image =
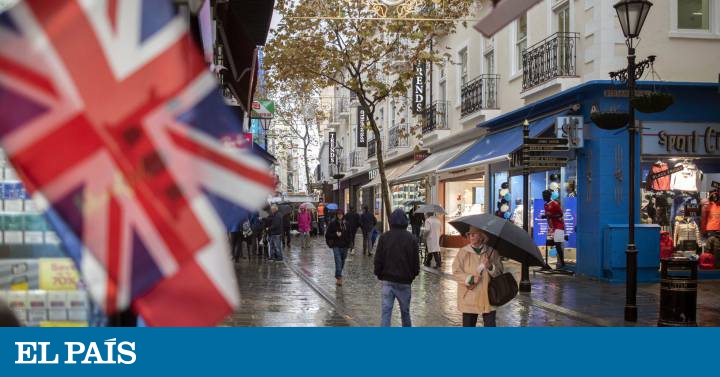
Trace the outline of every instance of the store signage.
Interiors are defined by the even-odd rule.
[[[414,161],[421,161],[428,157],[429,155],[428,151],[424,150],[419,150],[421,151],[415,151],[413,157],[414,157]]]
[[[554,145],[550,144],[542,145],[527,144],[523,146],[523,147],[526,152],[557,152],[568,151],[569,149],[567,145]]]
[[[625,89],[609,89],[604,91],[604,97],[619,98],[617,97],[625,98],[629,97],[629,90]],[[635,90],[634,95],[637,96],[649,95],[654,93],[653,91],[645,90]]]
[[[571,148],[575,149],[584,147],[583,122],[583,117],[579,116],[567,116],[563,117],[558,117],[556,123],[556,134],[558,137],[567,139]]]
[[[251,118],[256,119],[271,119],[274,117],[275,107],[274,101],[270,100],[258,100],[253,102],[251,106]]]
[[[720,189],[720,182],[714,181],[712,181],[711,186],[716,189]]]
[[[573,249],[577,248],[577,235],[575,231],[577,219],[577,197],[568,197],[563,200],[564,212],[565,232],[568,238],[566,243],[563,245],[567,251],[567,249]]]
[[[367,131],[366,127],[367,121],[367,116],[365,111],[362,107],[358,107],[357,114],[357,124],[356,135],[357,147],[367,147]]]
[[[668,169],[652,174],[648,177],[648,181],[654,181],[660,178],[671,175],[678,172],[682,171],[685,167],[681,165],[682,166],[677,166],[670,169]]]
[[[378,173],[378,169],[376,168],[372,169],[371,169],[368,174],[370,180],[372,180],[377,177]]]
[[[526,145],[568,145],[568,138],[528,138],[524,140]]]
[[[424,62],[414,64],[414,71],[415,73],[413,79],[413,114],[423,114],[425,109],[426,76],[426,66]]]
[[[333,165],[337,163],[336,148],[337,147],[336,142],[336,132],[329,132],[329,137],[328,141],[329,147],[328,145],[329,151],[329,165]]]
[[[698,123],[644,122],[642,136],[642,153],[648,155],[689,156],[720,156],[720,124]]]

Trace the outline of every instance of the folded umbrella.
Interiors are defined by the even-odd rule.
[[[419,213],[426,213],[443,214],[445,213],[444,209],[439,205],[435,204],[425,204],[427,205],[422,205],[418,207],[418,209],[414,212]]]
[[[488,245],[496,249],[500,255],[519,262],[533,266],[544,266],[545,262],[533,239],[528,232],[506,220],[493,215],[485,214],[465,216],[449,223],[465,236],[471,226],[479,229],[489,238]]]
[[[278,211],[282,216],[289,214],[293,212],[292,206],[288,204],[279,204],[278,207]]]

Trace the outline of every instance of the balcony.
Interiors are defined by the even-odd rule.
[[[577,42],[579,38],[579,33],[556,33],[551,36],[525,50],[522,57],[523,63],[523,80],[522,84],[524,92],[557,78],[570,77],[577,77],[577,66],[576,62]]]
[[[338,116],[349,116],[349,112],[350,108],[349,103],[349,98],[341,97],[339,97],[335,99],[335,111]]]
[[[389,133],[389,140],[388,149],[405,148],[409,146],[409,135],[408,128],[407,124],[400,124],[390,128]]]
[[[372,137],[368,139],[367,156],[368,159],[376,157],[377,153],[377,150],[374,136],[370,136]],[[385,149],[387,146],[384,142],[384,136],[382,128],[380,131],[381,133],[381,141]]]
[[[426,112],[424,122],[422,129],[422,133],[425,134],[432,132],[436,130],[445,130],[449,129],[447,118],[448,101],[437,101],[430,105]]]
[[[497,98],[499,75],[491,74],[482,75],[466,83],[461,89],[461,116],[464,117],[483,109],[498,109],[497,102]]]

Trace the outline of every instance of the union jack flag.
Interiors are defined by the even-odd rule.
[[[187,24],[169,0],[90,0],[64,1],[28,0],[0,15],[0,142],[25,185],[61,237],[66,251],[76,262],[95,301],[109,314],[131,307],[151,326],[214,326],[239,303],[237,284],[229,257],[224,221],[231,212],[237,220],[262,204],[274,183],[265,163],[247,150],[231,150],[222,146],[221,137],[241,131],[239,122],[222,101],[214,80],[188,32]]]

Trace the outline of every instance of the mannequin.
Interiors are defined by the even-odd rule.
[[[556,268],[560,269],[565,267],[563,244],[565,240],[565,228],[563,211],[559,203],[552,199],[553,190],[545,190],[542,194],[545,205],[545,217],[548,221],[548,238],[552,238],[557,251],[557,259]]]
[[[677,250],[686,251],[695,251],[699,248],[701,241],[699,228],[690,216],[686,216],[682,212],[676,219],[674,227],[674,234],[673,239]]]
[[[513,211],[512,218],[511,216],[511,221],[516,225],[522,228],[524,224],[523,221],[523,206],[522,199],[516,199],[515,209]]]

